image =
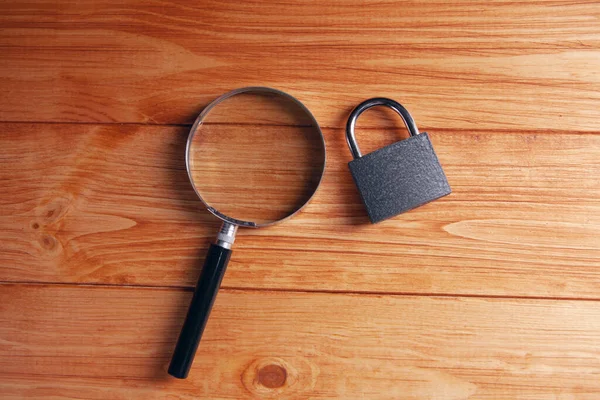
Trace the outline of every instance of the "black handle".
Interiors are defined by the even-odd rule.
[[[232,251],[219,245],[211,244],[187,314],[187,316],[181,331],[169,366],[168,373],[176,378],[183,379],[187,377],[202,335],[232,252]]]

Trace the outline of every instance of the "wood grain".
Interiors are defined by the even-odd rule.
[[[0,5],[0,86],[0,119],[6,121],[44,121],[190,123],[204,105],[227,90],[248,85],[269,85],[285,90],[305,101],[324,126],[341,128],[350,109],[365,98],[379,95],[393,97],[406,105],[420,122],[432,127],[475,131],[482,129],[599,131],[597,105],[600,99],[600,9],[595,1],[461,1],[368,2],[353,0],[326,2],[314,0],[301,2],[207,1],[194,5],[163,1],[81,1],[57,5],[55,1],[39,0],[33,2],[5,1]]]
[[[359,0],[262,2],[256,0],[191,2],[112,0],[66,2],[0,1],[0,398],[5,399],[395,399],[600,399],[600,134],[600,8],[596,1],[536,0],[363,2]],[[261,84],[288,91],[308,106],[324,129],[328,159],[324,182],[310,205],[292,220],[264,230],[242,230],[189,380],[172,380],[165,371],[206,251],[220,223],[201,206],[186,177],[184,151],[189,125],[206,104],[230,89]],[[421,129],[428,131],[453,189],[453,195],[375,226],[369,224],[346,165],[350,158],[342,130],[351,108],[372,96],[388,96],[405,104]],[[244,175],[257,194],[283,182],[289,193],[300,193],[303,186],[291,184],[312,149],[281,140],[279,159],[264,152],[265,139],[306,131],[307,121],[281,112],[282,103],[239,100],[213,110],[207,130],[238,144],[226,156],[242,171],[258,165],[272,173],[263,180]],[[364,154],[407,135],[396,114],[377,108],[360,117],[358,141]],[[258,196],[246,195],[242,204],[252,209]],[[207,163],[198,173],[215,173],[215,164]],[[292,147],[302,156],[284,156]],[[255,155],[250,166],[243,152]]]
[[[240,291],[224,290],[219,294],[193,369],[187,381],[168,378],[165,371],[191,293],[173,290],[134,289],[70,286],[2,285],[0,292],[0,394],[4,399],[97,398],[125,399],[200,398],[223,399],[277,398],[296,399],[357,398],[378,399],[554,399],[561,398],[596,399],[600,393],[600,310],[594,302],[422,297]]]
[[[342,130],[326,129],[329,162],[325,179],[313,202],[295,218],[264,230],[240,230],[224,287],[395,293],[418,293],[583,298],[599,298],[600,285],[600,135],[559,133],[429,132],[454,192],[451,196],[377,225],[369,224],[346,165],[350,158]],[[2,124],[0,128],[3,151],[0,161],[0,180],[5,191],[1,201],[0,281],[89,283],[191,287],[196,281],[205,252],[220,223],[201,206],[187,180],[183,157],[188,128],[108,125]],[[396,133],[383,129],[357,132],[365,152],[397,139]],[[230,126],[231,135],[247,134],[248,127]],[[284,127],[259,127],[280,132]]]

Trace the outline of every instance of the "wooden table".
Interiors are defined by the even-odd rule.
[[[0,398],[189,399],[281,398],[286,399],[599,399],[600,395],[600,5],[590,1],[467,2],[257,1],[193,2],[135,1],[62,2],[38,0],[29,2],[5,1],[0,5],[0,203]],[[187,180],[183,156],[188,127],[205,104],[226,91],[248,85],[268,85],[289,92],[307,105],[324,128],[329,161],[323,185],[313,202],[296,218],[270,229],[240,231],[233,256],[189,379],[176,381],[165,373],[200,268],[198,264],[219,225],[199,204]],[[342,130],[351,108],[371,96],[387,96],[402,102],[430,135],[453,190],[453,195],[377,225],[369,225],[345,164],[351,159]],[[397,139],[396,120],[387,113],[369,112],[361,122],[360,144],[367,152]]]

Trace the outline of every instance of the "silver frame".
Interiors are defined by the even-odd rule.
[[[306,106],[294,97],[282,91],[269,87],[253,86],[233,90],[222,95],[206,106],[196,119],[190,130],[186,145],[186,153],[185,158],[186,168],[190,182],[196,194],[205,206],[207,210],[218,218],[224,222],[217,237],[217,244],[230,249],[235,239],[235,235],[238,227],[246,227],[257,228],[269,226],[282,222],[292,217],[298,213],[312,200],[319,188],[323,179],[327,160],[324,135],[319,125],[314,116]],[[212,109],[227,99],[242,93],[265,93],[281,96],[290,100],[300,107],[311,120],[320,135],[324,157],[319,180],[314,191],[304,204],[292,213],[281,219],[267,223],[259,224],[255,222],[236,219],[228,216],[213,207],[203,198],[195,184],[192,175],[190,167],[191,149],[191,144],[199,127]]]

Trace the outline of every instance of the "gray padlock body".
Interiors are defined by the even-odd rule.
[[[451,189],[437,157],[427,133],[422,133],[385,147],[349,162],[349,168],[368,213],[371,222],[375,223],[415,208],[451,193]]]

